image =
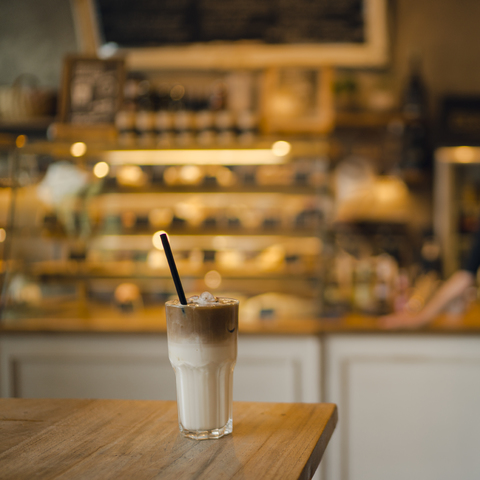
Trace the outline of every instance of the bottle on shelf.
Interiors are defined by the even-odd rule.
[[[422,179],[423,175],[430,165],[430,152],[428,122],[428,112],[427,89],[423,78],[421,66],[421,60],[417,55],[411,58],[409,77],[405,88],[403,92],[402,105],[402,111],[404,123],[403,136],[403,145],[400,164],[400,169],[404,178],[408,182],[416,182]]]
[[[155,126],[157,137],[157,141],[159,146],[167,147],[171,145],[173,141],[174,134],[173,133],[173,121],[171,112],[165,109],[161,109],[155,113]]]

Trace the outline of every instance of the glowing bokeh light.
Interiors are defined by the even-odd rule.
[[[94,175],[98,178],[103,178],[107,176],[109,172],[110,168],[108,164],[107,163],[102,161],[95,164],[93,171]]]
[[[77,142],[72,144],[70,148],[70,152],[73,157],[80,157],[86,154],[87,148],[86,144],[83,142]]]
[[[155,248],[159,250],[164,250],[160,235],[167,232],[164,231],[158,231],[152,235],[152,243]]]
[[[289,142],[283,141],[278,141],[272,144],[272,153],[276,156],[281,157],[285,156],[289,154],[291,150],[291,145]]]
[[[25,146],[27,142],[27,137],[24,135],[18,135],[15,142],[17,147],[17,148],[21,148]]]
[[[475,152],[473,148],[468,146],[460,146],[454,149],[454,157],[458,163],[470,163],[474,160],[475,156]]]
[[[221,275],[218,271],[212,270],[205,274],[204,280],[207,287],[210,288],[214,289],[218,288],[221,284],[222,283],[222,279]]]

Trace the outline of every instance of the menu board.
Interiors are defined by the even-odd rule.
[[[179,0],[95,0],[100,33],[105,43],[113,42],[122,47],[135,47],[183,45],[194,43],[223,42],[259,42],[267,44],[323,44],[336,43],[363,44],[366,38],[364,13],[365,0]]]

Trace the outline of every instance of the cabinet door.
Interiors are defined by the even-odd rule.
[[[30,335],[6,335],[0,338],[0,397],[50,398],[98,398],[175,400],[175,379],[173,370],[168,359],[166,337],[162,335],[102,335],[34,334]]]
[[[320,402],[320,338],[312,336],[260,336],[240,336],[238,343],[238,357],[234,375],[234,392],[233,396],[235,401],[301,402]]]
[[[176,400],[174,371],[168,359],[166,335],[79,335],[51,335],[33,334],[29,335],[6,335],[0,338],[0,396],[7,397],[44,398],[99,398]],[[238,346],[238,358],[234,374],[234,401],[318,402],[320,398],[320,339],[312,336],[289,337],[283,336],[240,336]]]
[[[446,337],[435,336],[391,335],[372,336],[333,336],[326,339],[327,384],[327,400],[338,404],[339,412],[339,424],[326,453],[325,462],[327,480],[450,480],[458,477],[463,480],[478,479],[480,472],[480,457],[477,452],[480,441],[480,338],[456,336]]]

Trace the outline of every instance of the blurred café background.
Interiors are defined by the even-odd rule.
[[[385,329],[378,318],[396,311],[419,312],[441,283],[461,266],[469,252],[480,215],[480,3],[474,0],[386,0],[223,2],[208,0],[169,2],[89,0],[0,0],[0,396],[175,399],[174,375],[167,358],[164,302],[176,295],[158,232],[167,231],[187,296],[206,291],[240,299],[240,338],[234,390],[234,400],[337,403],[340,420],[318,477],[326,480],[479,478],[480,311],[476,286],[451,302],[433,323],[416,329]]]

